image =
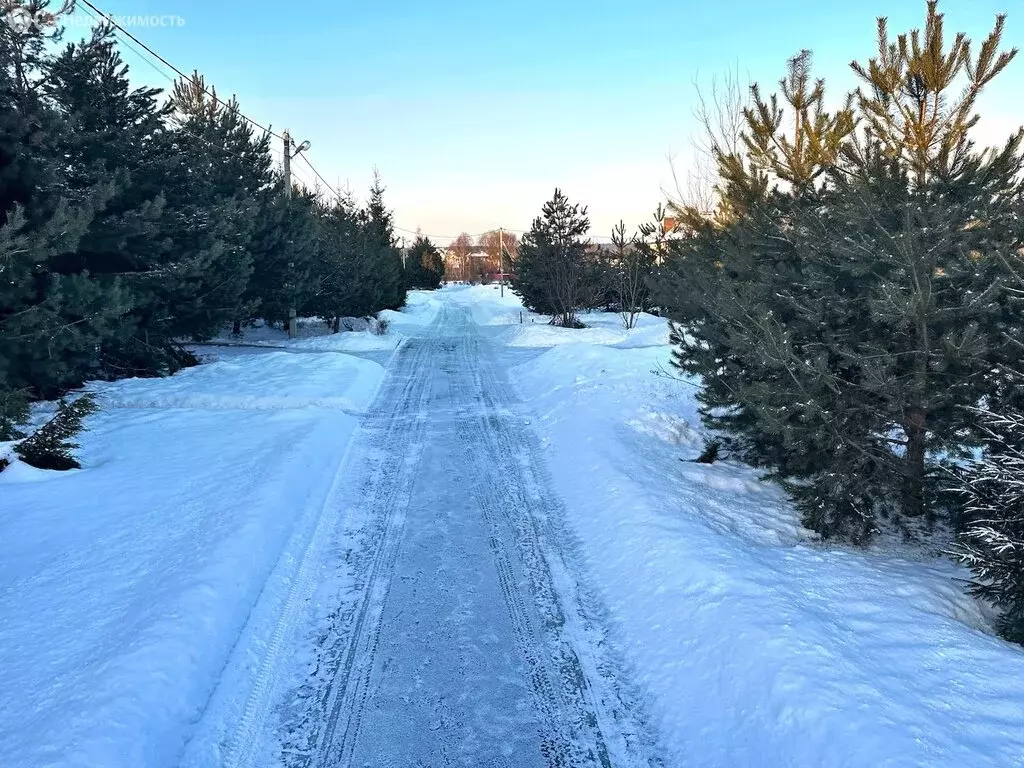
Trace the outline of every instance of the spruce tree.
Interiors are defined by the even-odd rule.
[[[982,458],[974,462],[960,476],[959,489],[964,498],[966,519],[957,553],[961,562],[971,568],[975,576],[971,589],[973,594],[988,601],[999,610],[998,629],[1009,640],[1024,644],[1024,436],[1024,413],[1013,411],[1003,414],[984,411],[976,414],[986,433],[986,452]]]
[[[411,288],[433,290],[439,288],[443,275],[443,266],[440,252],[428,237],[417,236],[407,256],[406,263],[406,275],[407,285]]]
[[[368,309],[364,314],[371,314],[384,309],[398,310],[406,303],[406,287],[399,250],[396,246],[392,213],[386,207],[383,199],[384,189],[379,173],[375,170],[368,203],[363,218],[363,239],[364,257],[372,270],[369,283],[372,293]]]

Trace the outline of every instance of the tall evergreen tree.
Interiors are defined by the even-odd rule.
[[[259,212],[249,249],[253,260],[253,270],[241,303],[250,315],[256,313],[269,324],[287,321],[289,309],[303,307],[309,303],[316,288],[315,266],[320,256],[320,243],[317,222],[318,208],[315,196],[311,192],[296,191],[291,198],[284,197],[282,185],[278,183],[258,196]],[[237,322],[245,322],[249,317],[238,317]]]
[[[0,265],[5,279],[0,281],[0,390],[24,391],[33,396],[54,396],[99,370],[99,347],[128,307],[127,296],[118,281],[95,280],[86,267],[68,260],[96,215],[117,191],[110,177],[74,184],[67,167],[79,167],[68,152],[74,126],[40,87],[50,75],[53,64],[43,30],[32,27],[19,34],[0,34],[0,205]]]
[[[131,89],[127,69],[116,50],[110,26],[97,27],[90,38],[68,46],[54,60],[45,90],[66,116],[69,128],[62,152],[67,159],[66,182],[70,190],[87,190],[101,183],[111,183],[115,191],[90,224],[74,251],[66,253],[53,267],[58,272],[86,272],[105,285],[122,284],[130,294],[130,310],[146,304],[152,279],[148,274],[164,261],[171,247],[174,211],[167,207],[163,192],[176,167],[182,165],[167,125],[169,109],[158,105],[159,90],[145,88]],[[139,336],[140,312],[127,311],[100,343],[100,370],[82,371],[89,376],[115,376],[161,370],[164,356],[158,341]]]
[[[208,337],[237,317],[253,317],[256,310],[251,302],[247,305],[243,299],[253,267],[253,248],[261,197],[273,184],[268,136],[257,136],[233,100],[224,105],[216,97],[215,90],[196,75],[190,80],[176,83],[171,103],[178,129],[173,132],[174,150],[180,161],[171,171],[163,194],[173,213],[170,239],[172,247],[158,264],[151,264],[145,302],[141,302],[139,324],[145,343],[175,349],[175,339]]]
[[[318,202],[317,228],[318,257],[312,270],[313,290],[302,309],[305,314],[320,317],[331,323],[336,333],[339,329],[341,317],[353,315],[357,300],[356,270],[359,252],[359,217],[354,201],[346,196],[329,207]]]
[[[363,216],[363,258],[372,271],[367,286],[370,290],[368,309],[364,314],[370,314],[381,309],[398,309],[406,304],[406,287],[399,250],[396,246],[392,213],[386,207],[383,199],[384,189],[379,173],[375,172],[369,200]]]

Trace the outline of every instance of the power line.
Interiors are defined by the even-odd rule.
[[[187,128],[186,124],[180,123],[176,126],[176,131],[188,136],[209,148],[225,155],[236,156],[233,152],[227,148],[214,143],[205,137]],[[164,78],[173,83],[174,79],[153,63],[150,59],[128,40],[119,37],[120,42],[140,60],[148,65]],[[98,23],[105,21],[86,7],[82,7],[83,11]],[[111,96],[117,96],[114,92],[110,90],[110,84],[100,80],[97,84]],[[272,143],[268,143],[267,148],[271,153],[282,154],[282,150]]]
[[[299,155],[299,156],[313,172],[320,181],[334,194],[337,199],[341,199],[342,195],[329,183],[326,180],[303,153]]]
[[[139,50],[134,43],[183,78],[189,79],[185,73],[121,26],[110,16],[99,9],[89,0],[82,0],[84,11],[97,22],[106,22],[122,34],[122,42],[143,61],[163,77],[173,84],[176,80],[159,67]],[[202,91],[222,106],[234,112],[250,124],[269,135],[284,140],[284,136],[242,113],[237,104],[230,104],[217,97],[215,93],[204,87]],[[300,156],[326,187],[337,197],[342,197],[321,175],[304,154]],[[230,151],[210,142],[203,137],[193,133],[193,136],[211,147],[226,152]],[[267,146],[271,152],[281,156],[282,163],[284,151],[272,143]],[[300,179],[310,190],[316,186],[309,183],[307,179],[300,177]]]
[[[83,4],[97,13],[109,24],[138,45],[185,80],[190,80],[189,76],[128,31],[110,16],[98,8],[89,0],[80,0]],[[254,126],[275,137],[284,140],[283,136],[249,117],[239,110],[237,103],[233,105],[223,101],[214,93],[204,87],[203,92],[224,107],[234,111],[242,118]],[[167,77],[166,73],[162,73]]]

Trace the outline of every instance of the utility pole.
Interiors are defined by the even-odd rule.
[[[291,160],[310,147],[310,141],[304,141],[292,152],[293,143],[289,132],[286,128],[282,133],[283,145],[283,173],[286,199],[291,199],[292,195],[291,164]],[[297,309],[290,306],[288,313],[287,330],[289,337],[295,337],[297,330]]]
[[[504,293],[504,284],[505,280],[503,252],[503,228],[499,226],[499,254],[500,294],[503,299]]]
[[[402,254],[403,272],[406,268],[406,255],[405,238],[406,237],[402,236],[401,241]]]
[[[291,138],[288,130],[284,130],[283,135],[283,172],[285,188],[285,195],[288,200],[292,197],[291,179]]]

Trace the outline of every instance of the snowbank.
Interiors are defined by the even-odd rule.
[[[95,386],[101,410],[88,419],[79,454],[83,470],[48,474],[17,464],[0,474],[0,668],[0,766],[160,767],[174,764],[273,569],[291,547],[301,547],[305,529],[320,511],[360,412],[368,405],[384,372],[379,364],[347,355],[233,350],[224,360],[187,370],[169,379],[129,380]]]
[[[1002,767],[1024,763],[1024,651],[988,634],[980,610],[957,583],[969,574],[940,557],[815,545],[779,488],[760,482],[755,470],[727,461],[709,467],[686,461],[700,454],[702,438],[693,384],[668,378],[670,351],[667,345],[630,347],[629,338],[611,343],[604,334],[545,326],[502,337],[508,344],[552,347],[509,373],[535,417],[534,425],[546,447],[555,481],[616,625],[626,655],[635,668],[670,753],[669,764],[720,767],[857,766]],[[614,316],[589,316],[590,331],[612,334]],[[480,315],[507,311],[494,306]]]
[[[100,407],[136,408],[270,409],[318,407],[357,412],[365,409],[376,390],[382,368],[379,364],[345,354],[318,354],[274,351],[263,353],[236,355],[181,371],[176,376],[160,379],[130,379],[109,383],[94,383],[89,389],[98,394]]]
[[[499,285],[449,286],[441,294],[443,299],[468,306],[475,323],[492,329],[496,339],[507,345],[515,347],[550,347],[565,344],[581,343],[625,347],[647,347],[667,344],[669,330],[666,320],[647,314],[638,315],[635,329],[625,330],[620,315],[602,312],[583,313],[579,318],[586,327],[569,331],[549,324],[550,317],[533,313],[524,309],[520,299],[507,287],[502,298]]]
[[[386,320],[390,327],[385,334],[377,334],[371,326],[372,318],[343,318],[342,330],[335,334],[328,324],[318,318],[298,318],[296,338],[290,338],[285,330],[279,327],[268,327],[261,321],[254,326],[244,328],[240,337],[232,336],[228,327],[211,342],[215,345],[236,346],[255,346],[299,350],[312,350],[357,353],[395,350],[406,336],[401,329],[410,329],[431,323],[439,310],[441,303],[434,292],[417,290],[408,292],[407,305],[400,311],[385,310],[379,313],[380,319]]]
[[[426,325],[433,321],[442,306],[442,302],[434,291],[425,291],[415,290],[408,293],[406,306],[399,312],[388,310],[379,313],[380,318],[387,320],[395,328],[400,330],[404,327],[410,327]]]

